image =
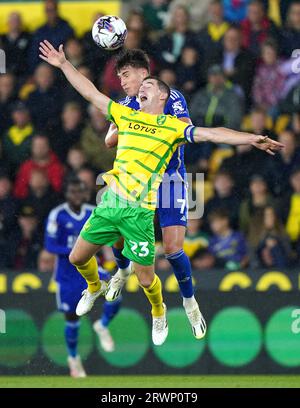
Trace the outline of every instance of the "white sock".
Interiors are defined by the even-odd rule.
[[[129,266],[127,268],[123,269],[119,268],[118,271],[119,274],[121,278],[127,278],[131,273],[131,264],[129,264]]]
[[[189,298],[187,298],[183,297],[183,305],[186,310],[193,310],[195,308],[195,304],[197,304],[196,300],[194,296],[193,296]]]

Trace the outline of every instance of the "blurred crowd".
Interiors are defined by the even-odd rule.
[[[185,147],[185,161],[188,172],[205,174],[204,183],[194,182],[190,187],[198,198],[198,191],[205,189],[203,218],[189,221],[184,249],[191,258],[194,269],[206,270],[215,266],[233,270],[250,266],[264,268],[282,268],[300,266],[300,1],[220,0],[147,0],[132,8],[125,17],[128,30],[125,49],[142,48],[149,54],[153,73],[184,94],[188,102],[193,123],[200,126],[222,126],[268,135],[285,144],[285,149],[274,158],[249,146],[240,146],[235,149],[222,145],[202,144]],[[46,23],[34,32],[27,32],[20,14],[12,12],[7,20],[8,32],[0,37],[0,47],[6,51],[7,73],[0,76],[0,267],[13,269],[36,268],[38,262],[45,268],[54,260],[42,249],[45,221],[50,210],[63,200],[63,185],[68,175],[77,174],[86,184],[88,202],[95,204],[97,175],[111,168],[116,150],[106,148],[104,140],[109,124],[96,108],[89,105],[67,82],[58,71],[39,60],[38,43],[46,38],[56,47],[62,43],[67,57],[77,69],[94,82],[96,86],[115,100],[123,95],[114,67],[117,52],[106,52],[94,45],[90,30],[79,39],[70,23],[60,17],[58,3],[53,0],[45,0],[44,5]],[[160,270],[169,267],[158,244],[157,266]],[[102,259],[111,265],[110,252],[104,251]],[[102,14],[100,9],[91,24]]]

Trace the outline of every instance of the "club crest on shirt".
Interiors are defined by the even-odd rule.
[[[174,102],[172,105],[173,110],[175,114],[178,114],[184,112],[184,106],[183,108],[182,103],[179,99],[179,101]]]
[[[158,115],[157,120],[157,124],[159,125],[163,125],[165,123],[166,119],[166,115]]]

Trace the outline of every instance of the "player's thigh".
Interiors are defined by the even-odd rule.
[[[138,207],[139,208],[132,208],[128,210],[128,214],[124,213],[125,216],[120,224],[120,232],[124,239],[124,248],[122,252],[124,256],[125,256],[132,261],[142,265],[150,266],[154,264],[155,250],[154,223],[154,213],[153,211]]]
[[[187,188],[186,184],[180,181],[175,182],[167,183],[161,183],[159,191],[158,204],[157,212],[158,216],[159,223],[162,228],[179,225],[180,226],[186,227],[187,223],[188,213],[188,205]]]
[[[74,246],[69,256],[69,258],[70,262],[74,265],[80,265],[84,264],[89,261],[90,258],[98,252],[101,247],[101,245],[95,244],[92,243],[87,241],[83,238],[79,236],[76,241]]]
[[[163,237],[163,245],[165,253],[170,254],[179,251],[183,246],[187,222],[188,212],[187,187],[186,184],[178,180],[179,181],[168,183],[161,183],[159,194],[159,205],[157,210],[159,222],[162,229]]]
[[[164,251],[167,254],[172,254],[177,252],[181,250],[183,247],[185,236],[186,231],[186,227],[185,226],[177,225],[172,225],[174,226],[169,226],[162,228],[163,245]]]
[[[83,227],[80,233],[80,237],[87,242],[91,244],[98,245],[107,245],[111,246],[120,238],[120,234],[117,225],[115,225],[118,214],[118,208],[114,208],[110,207],[109,202],[109,197],[107,191],[103,196],[102,200],[98,207],[96,207],[91,215]]]

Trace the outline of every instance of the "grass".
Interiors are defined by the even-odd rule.
[[[59,376],[20,376],[0,377],[0,388],[88,388],[164,388],[223,388],[300,388],[300,376],[286,375],[251,375],[253,376],[245,375],[219,375],[189,376],[185,375],[155,376],[146,376],[142,375],[136,376],[131,376],[90,376],[84,379],[74,379],[69,377]]]

